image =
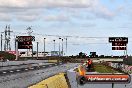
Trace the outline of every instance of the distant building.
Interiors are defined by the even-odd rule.
[[[59,56],[59,51],[51,51],[51,56]],[[60,54],[60,56],[61,56],[61,55]]]

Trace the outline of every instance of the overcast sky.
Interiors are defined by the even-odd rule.
[[[27,33],[26,28],[30,26],[33,30],[33,35],[36,36],[36,40],[34,43],[34,50],[36,50],[36,43],[38,40],[39,44],[39,51],[43,51],[43,38],[46,37],[46,51],[51,51],[54,49],[53,46],[53,41],[55,38],[56,42],[56,50],[58,50],[59,36],[64,39],[64,52],[65,50],[65,39],[67,36],[68,40],[68,48],[67,55],[75,55],[79,53],[81,51],[86,53],[89,54],[89,52],[94,51],[98,53],[96,54],[115,55],[124,55],[123,51],[112,51],[110,42],[109,44],[108,41],[108,37],[114,37],[112,36],[121,37],[127,37],[129,38],[128,49],[128,55],[132,54],[132,21],[132,0],[0,0],[0,28],[1,32],[5,30],[5,25],[9,25],[11,26],[11,30],[13,30],[11,42],[12,42],[12,49],[14,49],[14,35],[25,35],[20,33]],[[94,37],[95,38],[90,38],[90,37]],[[19,34],[17,33],[20,32]]]

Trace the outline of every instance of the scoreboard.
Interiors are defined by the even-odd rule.
[[[16,39],[18,40],[16,40],[18,43],[18,49],[32,49],[32,41],[35,41],[35,37],[33,36],[17,36]]]
[[[112,50],[126,50],[127,48],[126,47],[128,43],[128,37],[109,37],[109,43],[112,43]]]

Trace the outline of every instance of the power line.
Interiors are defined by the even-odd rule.
[[[35,33],[31,33],[34,35],[38,35],[51,37],[56,37],[69,38],[87,38],[85,39],[89,38],[87,39],[92,38],[101,38],[99,39],[103,38],[101,39],[106,38],[110,38],[105,36],[106,37],[98,37],[100,36],[96,37],[90,37],[78,36],[74,36],[64,35],[66,36],[60,35],[53,35],[45,34]],[[27,34],[28,33],[16,32],[15,33],[23,34]],[[127,36],[128,38],[132,38],[132,36]]]

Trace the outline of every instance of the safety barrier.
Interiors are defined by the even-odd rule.
[[[126,73],[132,74],[132,66],[130,65],[120,64],[118,63],[106,62],[105,65],[112,67],[116,69],[118,69]]]
[[[28,87],[29,88],[68,88],[68,85],[65,78],[64,73],[60,73],[60,74],[53,76],[38,83],[32,86]]]

